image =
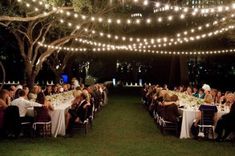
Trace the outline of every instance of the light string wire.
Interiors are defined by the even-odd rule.
[[[199,31],[203,31],[203,27],[204,29],[209,28],[211,28],[211,26],[218,25],[219,22],[224,22],[229,18],[223,17],[223,18],[218,21],[219,20],[216,20],[210,23],[207,23],[204,25],[199,26],[195,28],[189,29],[191,30],[186,30],[176,34],[177,38],[178,39],[176,39],[169,37],[155,38],[157,37],[147,38],[134,37],[128,36],[130,37],[124,36],[114,35],[109,33],[97,32],[97,31],[86,28],[83,28],[86,33],[90,33],[93,35],[97,35],[100,37],[105,37],[110,40],[111,39],[113,40],[127,42],[125,41],[134,42],[138,42],[133,44],[148,45],[149,43],[153,44],[158,43],[164,43],[163,45],[159,45],[158,47],[162,47],[162,46],[166,47],[167,44],[172,46],[173,42],[175,46],[176,44],[177,46],[178,42],[182,44],[182,40],[186,40],[184,41],[190,40],[184,37],[185,38],[179,38],[183,35],[184,36],[186,36],[191,33],[191,34],[195,34],[195,32]],[[59,19],[60,23],[64,24],[66,23],[68,27],[72,27],[74,25],[70,22],[65,22],[65,20],[63,19]],[[80,25],[76,25],[76,29],[82,29]],[[204,35],[200,36],[202,37],[196,37],[197,39],[200,38],[205,38],[206,36]],[[235,14],[231,14],[230,17],[233,18]],[[167,43],[166,43],[169,39],[171,41]],[[191,40],[194,40],[192,36],[191,38]],[[31,6],[29,5],[27,5],[28,3],[27,4],[26,2],[26,6]],[[208,36],[211,36],[210,33]],[[42,2],[41,4],[43,4]],[[142,42],[144,43],[141,43]],[[155,46],[156,48],[156,45]]]
[[[222,54],[226,54],[230,53],[233,54],[235,53],[235,49],[227,49],[217,50],[199,51],[173,51],[159,50],[141,49],[133,49],[131,50],[123,48],[119,49],[105,48],[106,47],[96,48],[89,49],[85,48],[66,47],[58,46],[53,46],[45,44],[38,42],[38,44],[42,47],[52,49],[62,50],[66,51],[77,52],[86,52],[90,51],[94,52],[117,51],[127,51],[143,53],[161,54],[162,55],[209,55]]]
[[[104,24],[115,24],[121,26],[124,24],[131,25],[131,24],[140,25],[143,23],[144,24],[150,24],[154,22],[154,21],[157,23],[162,23],[165,21],[170,22],[174,20],[175,19],[183,20],[186,19],[187,15],[192,15],[193,17],[197,15],[205,15],[206,12],[209,12],[207,11],[195,11],[191,13],[190,13],[186,10],[189,10],[185,8],[183,13],[181,13],[177,18],[173,13],[172,15],[168,15],[165,17],[160,17],[162,16],[157,17],[139,18],[134,19],[130,18],[125,19],[108,17],[104,17],[100,16],[101,17],[90,16],[82,14],[75,13],[70,11],[65,11],[62,9],[58,7],[53,7],[55,6],[50,5],[44,1],[38,0],[31,0],[33,4],[34,3],[38,3],[40,6],[44,6],[45,9],[51,9],[55,11],[57,10],[59,14],[60,14],[66,17],[71,17],[75,19],[73,20],[78,20],[78,19],[95,23]],[[219,14],[226,12],[233,12],[231,11],[235,10],[235,4],[230,5],[232,6],[223,7],[221,6],[216,9],[212,9],[215,11],[209,11],[211,13],[214,15]],[[30,3],[26,3],[27,7],[29,7],[33,5],[31,4],[30,6]],[[22,0],[17,0],[18,2],[22,2]]]

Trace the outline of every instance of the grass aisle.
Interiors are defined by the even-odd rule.
[[[162,136],[149,115],[142,105],[139,102],[140,98],[136,96],[118,95],[114,95],[110,97],[109,103],[97,116],[94,121],[93,130],[90,130],[86,136],[81,132],[76,133],[73,138],[65,138],[61,137],[57,138],[42,138],[10,140],[0,140],[0,156],[9,155],[13,156],[18,155],[37,155],[41,156],[60,155],[69,155],[80,156],[87,155],[91,156],[95,155],[102,156],[127,156],[132,155],[136,156],[155,155],[188,155],[192,156],[203,155],[214,155],[212,156],[220,155],[227,156],[235,154],[235,145],[230,143],[218,143],[202,141],[186,140],[181,140],[173,136]]]

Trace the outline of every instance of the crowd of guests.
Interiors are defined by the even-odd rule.
[[[235,132],[235,93],[227,91],[224,93],[216,89],[212,89],[209,85],[205,84],[200,89],[193,87],[187,86],[189,87],[180,86],[173,89],[176,92],[181,92],[181,93],[203,99],[204,103],[199,106],[199,110],[193,124],[191,128],[192,134],[196,139],[198,137],[199,129],[198,125],[202,122],[202,112],[208,111],[213,114],[213,118],[212,122],[206,123],[202,123],[207,125],[215,125],[215,131],[217,135],[216,141],[223,141],[233,132]],[[181,115],[179,109],[179,102],[176,102],[179,100],[177,95],[173,95],[169,94],[167,85],[162,86],[156,85],[145,85],[142,90],[142,99],[152,117],[156,119],[156,115],[162,117],[164,120],[178,124],[179,132],[181,125]],[[217,115],[219,105],[225,107],[229,108],[229,112],[221,117],[219,118]],[[208,137],[208,131],[205,131],[205,137]]]
[[[0,137],[6,137],[10,136],[17,137],[20,133],[21,128],[20,123],[26,122],[30,122],[32,124],[35,122],[46,122],[51,120],[49,111],[53,111],[55,109],[52,103],[46,96],[72,91],[73,93],[74,99],[71,99],[72,103],[70,108],[66,115],[66,121],[67,133],[71,132],[72,127],[75,122],[81,122],[85,120],[87,114],[92,115],[94,111],[98,110],[101,106],[107,103],[107,90],[104,84],[97,84],[87,87],[83,84],[75,83],[77,85],[71,84],[64,84],[48,85],[43,88],[38,85],[34,85],[31,91],[25,84],[24,86],[20,85],[12,85],[5,89],[0,90]],[[38,113],[36,117],[28,113],[28,109],[34,107],[41,107],[40,115]],[[19,117],[14,121],[16,121],[14,134],[8,132],[7,128],[9,127],[9,124],[15,124],[8,122],[14,118]]]

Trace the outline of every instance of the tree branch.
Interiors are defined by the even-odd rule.
[[[44,33],[42,35],[43,30],[42,28],[38,36],[33,43],[34,46],[38,41],[41,37],[42,38],[41,42],[44,42],[45,41],[45,37],[49,31],[52,25],[52,23],[48,24]],[[32,60],[33,64],[35,63],[38,53],[40,46],[41,45],[37,45],[34,51],[35,52],[34,56]]]
[[[12,16],[0,16],[0,21],[9,21],[14,22],[12,21],[26,22],[33,21],[43,18],[47,17],[55,13],[57,13],[57,10],[53,10],[51,11],[50,11],[45,14],[44,13],[33,16],[28,17]],[[70,7],[61,7],[60,10],[71,10],[74,8]]]
[[[4,27],[8,27],[11,22],[7,22],[7,23],[0,22],[0,25]]]

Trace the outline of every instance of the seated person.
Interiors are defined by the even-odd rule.
[[[170,95],[166,96],[166,97],[163,103],[164,109],[163,117],[165,121],[166,120],[172,122],[179,122],[180,120],[180,114],[178,110],[178,107],[176,103],[178,100],[178,96],[176,95],[169,96]]]
[[[8,90],[9,90],[9,95],[11,99],[11,101],[15,99],[15,96],[16,88],[11,86]]]
[[[38,103],[32,101],[26,100],[26,94],[24,90],[22,88],[19,92],[19,98],[16,99],[12,101],[10,105],[15,106],[17,106],[19,109],[19,113],[21,122],[33,122],[34,120],[34,118],[29,116],[26,116],[27,112],[27,109],[31,107],[41,107],[42,105]]]
[[[214,105],[213,104],[213,98],[211,94],[207,94],[205,95],[204,104],[200,105],[199,110],[199,111],[196,118],[194,122],[191,131],[192,129],[192,133],[196,139],[197,137],[199,132],[198,123],[199,125],[201,121],[202,123],[202,113],[205,111],[209,111],[212,115],[213,113],[213,119],[212,123],[209,121],[205,121],[203,120],[204,123],[203,124],[207,125],[214,124],[216,123],[217,117],[217,113],[218,111],[216,106]],[[205,136],[208,137],[207,135],[208,133],[207,129],[203,129],[205,130],[204,133]]]
[[[199,89],[199,90],[198,94],[195,94],[194,96],[201,99],[204,99],[205,95],[203,89]]]
[[[26,95],[27,96],[25,96],[28,101],[29,90],[29,86],[28,88],[25,84],[25,86],[23,86],[23,90],[25,91]]]
[[[29,100],[34,101],[36,100],[37,96],[37,95],[40,91],[40,87],[38,85],[34,85],[32,90],[28,95]]]
[[[85,118],[86,118],[85,115],[85,110],[86,108],[89,104],[86,99],[87,98],[85,94],[82,91],[79,96],[76,97],[74,101],[77,104],[73,104],[75,105],[75,108],[74,109],[70,109],[68,113],[69,113],[69,119],[66,120],[68,121],[66,133],[71,133],[72,128],[75,122],[80,123],[80,122],[84,122]]]
[[[5,110],[3,109],[7,108],[10,103],[10,98],[11,100],[10,95],[9,91],[8,91],[4,89],[3,89],[1,90],[0,91],[0,110]]]
[[[9,91],[8,91],[4,89],[0,90],[0,140],[3,135],[4,137],[4,129],[3,131],[4,127],[4,118],[5,110],[7,109],[8,105],[10,102],[10,95]]]
[[[187,87],[186,91],[184,93],[187,95],[192,95],[192,91],[191,87]]]
[[[39,112],[37,112],[36,122],[47,122],[51,120],[51,118],[49,114],[49,110],[52,111],[54,110],[54,108],[51,103],[47,100],[43,92],[41,92],[37,95],[36,102],[38,103],[42,105],[42,106]]]
[[[164,97],[166,96],[167,92],[166,90],[160,90],[159,93],[158,97],[157,95],[156,103],[157,107],[156,105],[156,110],[159,116],[163,116],[164,111],[164,107],[161,105],[163,105]]]
[[[49,85],[45,88],[47,89],[44,91],[45,96],[47,96],[50,95],[48,96],[52,95],[52,87],[53,86]]]
[[[229,135],[230,133],[235,131],[235,121],[234,123],[235,119],[235,97],[231,92],[230,94],[226,100],[227,103],[232,103],[230,110],[230,112],[229,113],[222,116],[218,121],[216,126],[215,131],[217,134],[216,142],[217,141],[222,141],[226,139]],[[224,136],[223,134],[224,131]]]
[[[192,96],[197,97],[198,95],[198,89],[195,87],[194,86]]]

